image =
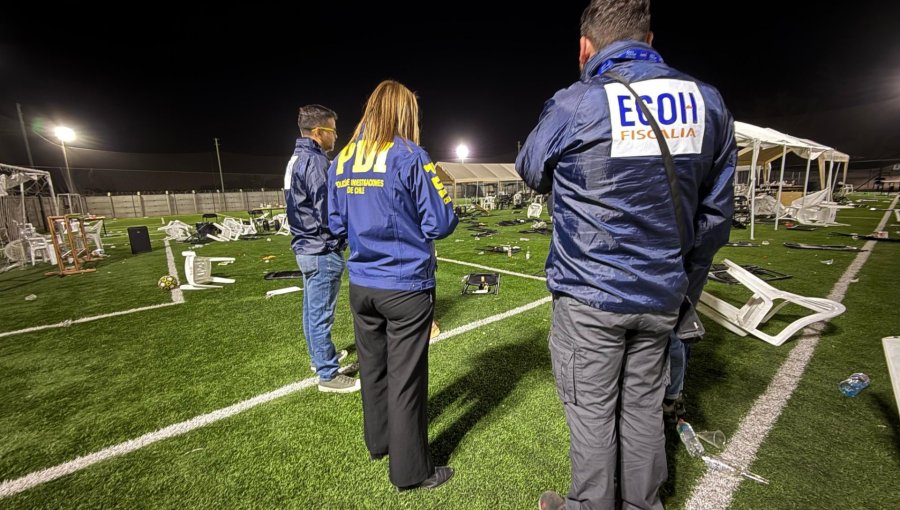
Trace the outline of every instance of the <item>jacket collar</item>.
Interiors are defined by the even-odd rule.
[[[310,138],[304,137],[298,137],[296,141],[295,148],[295,154],[305,151],[312,151],[320,154],[326,156],[321,146],[314,140]]]
[[[658,53],[648,44],[634,40],[621,40],[612,43],[599,51],[587,62],[582,73],[582,79],[586,80],[597,74],[604,72],[613,65],[622,62],[637,60],[644,60],[654,62],[664,62]]]

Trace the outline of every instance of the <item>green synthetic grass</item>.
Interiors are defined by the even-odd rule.
[[[209,426],[105,462],[0,501],[0,508],[529,508],[546,488],[565,492],[569,480],[567,428],[553,382],[546,345],[550,307],[546,305],[432,345],[430,359],[430,437],[434,460],[455,466],[458,475],[441,490],[397,494],[387,480],[387,462],[369,462],[362,439],[360,395],[327,395],[309,388]],[[186,304],[57,329],[0,339],[0,479],[14,479],[306,378],[310,375],[301,329],[299,292],[265,300],[264,291],[300,283],[296,280],[264,281],[264,272],[296,269],[286,236],[263,240],[209,244],[197,250],[200,256],[236,256],[238,261],[213,272],[238,279],[223,289],[185,292]],[[742,485],[735,498],[734,508],[893,508],[898,499],[898,419],[879,338],[897,333],[897,246],[881,242],[847,295],[848,312],[831,322],[798,389],[751,469],[773,481],[769,486]],[[154,236],[154,252],[131,257],[125,238],[115,239],[111,258],[97,265],[98,273],[62,278],[42,277],[43,270],[14,271],[0,275],[0,331],[165,302],[170,297],[156,288],[156,279],[167,272],[160,236]],[[776,348],[753,338],[740,338],[707,321],[708,337],[695,346],[686,384],[689,417],[696,429],[722,429],[729,438],[795,343]],[[827,236],[827,228],[814,232],[773,231],[771,225],[758,225],[756,238],[771,243],[757,248],[724,248],[717,258],[764,265],[795,276],[774,286],[809,296],[825,296],[856,254],[791,250],[780,245],[784,240],[862,246],[862,241]],[[437,244],[438,256],[540,276],[549,238],[517,232],[528,227],[496,227],[497,220],[525,217],[503,210],[481,220],[502,233],[476,242],[463,223],[452,237]],[[462,275],[478,270],[440,261],[436,316],[443,332],[547,296],[543,282],[503,275],[500,296],[459,296]],[[669,435],[670,478],[663,490],[667,508],[681,508],[703,470]],[[333,335],[338,348],[353,348],[345,277]],[[842,398],[835,385],[850,373],[862,370],[873,376],[872,386],[855,399]],[[855,209],[839,213],[856,217],[836,231],[870,232],[884,213]],[[510,242],[522,247],[520,254],[477,254],[480,247]],[[736,302],[748,296],[737,288],[711,283],[707,289]],[[112,234],[139,223],[156,229],[160,219],[109,221]],[[180,273],[186,244],[172,243]],[[783,325],[798,312],[788,309],[772,320]],[[735,230],[733,240],[748,239],[748,232]],[[37,293],[38,301],[25,302],[23,296]]]

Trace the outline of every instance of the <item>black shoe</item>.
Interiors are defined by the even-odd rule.
[[[369,454],[370,461],[378,461],[384,458],[389,454],[386,453],[380,453],[378,454],[372,453]]]
[[[430,477],[419,484],[406,487],[398,487],[399,492],[422,488],[423,489],[435,489],[447,482],[454,474],[453,468],[446,466],[440,466],[435,468],[435,473]]]
[[[665,423],[670,424],[675,424],[678,419],[684,419],[686,412],[683,395],[679,395],[676,399],[664,399],[663,404],[663,415]]]

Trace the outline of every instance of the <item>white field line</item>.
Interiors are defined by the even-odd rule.
[[[298,382],[292,383],[272,391],[238,403],[144,435],[41,471],[37,471],[17,479],[0,482],[0,498],[11,496],[78,471],[99,462],[134,451],[162,440],[177,436],[235,415],[259,405],[296,392],[316,384],[316,378],[312,377]],[[443,333],[431,340],[432,344],[461,334],[481,326],[495,322],[532,309],[549,302],[552,298],[548,296],[539,300]]]
[[[85,323],[103,319],[171,306],[184,303],[183,291],[178,289],[171,291],[173,302],[152,305],[87,317],[71,320],[67,320],[57,323],[30,327],[18,330],[0,333],[0,338],[50,329],[68,327],[77,324]],[[169,274],[178,275],[169,243],[167,240],[165,245],[167,260]]]
[[[165,240],[164,243],[167,260],[168,274],[172,275],[178,278],[178,272],[175,263],[169,240]],[[180,304],[184,302],[183,291],[179,288],[178,288],[171,291],[173,303]]]
[[[825,323],[816,323],[804,329],[794,347],[766,390],[756,401],[742,420],[737,431],[722,454],[723,458],[745,468],[752,464],[760,447],[780,416],[785,406],[798,385],[819,341],[821,332],[825,327]],[[729,477],[708,470],[695,487],[685,506],[686,510],[725,510],[730,506],[734,493],[743,479]],[[851,281],[855,278],[869,257],[877,241],[869,240],[864,246],[865,251],[859,253],[834,286],[827,298],[838,302],[843,301]],[[882,231],[891,213],[886,211],[877,229]],[[891,208],[895,207],[898,198],[894,199]]]
[[[472,263],[439,257],[436,260],[450,263],[482,269],[495,272],[530,279],[542,281],[546,281],[545,277],[536,276],[520,273],[499,269]]]

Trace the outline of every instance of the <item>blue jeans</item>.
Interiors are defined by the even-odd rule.
[[[321,381],[329,381],[334,377],[339,367],[336,350],[332,340],[331,331],[334,320],[337,298],[345,265],[343,255],[337,251],[324,254],[314,255],[296,255],[296,259],[304,281],[302,320],[309,355]]]
[[[675,399],[679,397],[683,389],[684,380],[689,356],[690,356],[690,346],[682,342],[679,337],[672,333],[669,339],[670,382],[666,388],[664,398],[669,399]]]

